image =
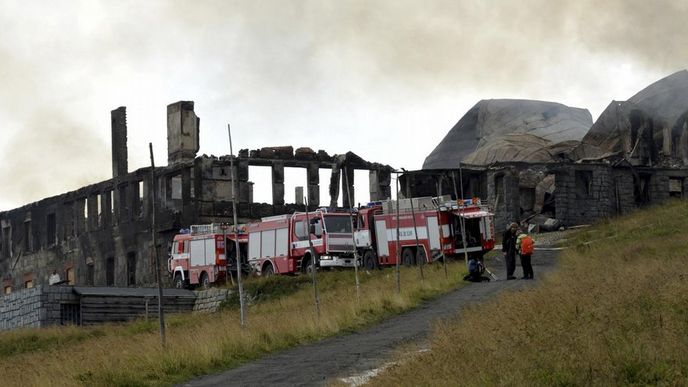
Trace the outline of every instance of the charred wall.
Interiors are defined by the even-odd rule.
[[[488,181],[485,168],[465,168],[461,170],[427,170],[408,172],[399,176],[401,197],[410,197],[407,195],[412,195],[415,197],[426,196],[448,195],[454,198],[461,196],[486,198]]]
[[[488,203],[495,213],[495,230],[502,230],[511,222],[534,224],[554,228],[584,224],[619,215],[626,214],[636,209],[664,202],[670,198],[685,198],[688,191],[688,168],[654,168],[621,163],[615,165],[608,163],[559,163],[555,164],[517,163],[501,163],[486,167],[466,167],[462,172],[463,179],[459,179],[460,171],[417,171],[405,174],[399,179],[403,183],[401,196],[436,196],[438,176],[455,176],[457,186],[463,185],[465,199],[476,195]],[[445,188],[441,190],[443,195],[458,196]]]
[[[612,216],[615,212],[612,205],[613,194],[611,182],[612,170],[609,166],[601,165],[571,165],[567,167],[556,168],[555,172],[556,200],[555,198],[556,218],[566,225],[588,224],[596,220]]]
[[[140,169],[132,173],[5,212],[0,213],[0,272],[5,287],[17,288],[45,283],[54,269],[65,279],[70,278],[75,285],[124,286],[153,285],[155,278],[151,241],[151,215],[155,196],[159,254],[163,263],[172,238],[177,231],[192,224],[233,221],[232,202],[231,166],[229,157],[217,157],[200,156],[191,161],[178,162],[172,166],[155,168],[155,184],[151,184],[150,168]],[[252,203],[252,186],[248,173],[249,165],[275,162],[279,165],[299,166],[316,170],[324,165],[337,170],[345,166],[333,163],[291,160],[276,160],[244,158],[239,157],[234,164],[237,178],[237,216],[242,223],[268,216],[303,211],[303,205],[276,201],[276,204]],[[370,174],[383,175],[383,180],[374,179],[375,195],[389,194],[389,171],[387,167],[370,164],[374,167]],[[314,196],[320,187],[311,183],[310,192]],[[310,209],[319,207],[316,200]],[[310,182],[316,181],[312,176]]]
[[[0,213],[0,222],[4,231],[0,264],[4,287],[16,288],[48,283],[47,279],[54,270],[63,278],[75,283],[93,285],[106,285],[109,278],[112,285],[123,286],[134,285],[128,281],[132,279],[137,283],[151,283],[154,274],[148,253],[150,228],[144,204],[147,200],[140,195],[141,187],[149,184],[145,169],[119,178],[110,180],[55,197],[50,198],[9,211]]]
[[[322,150],[315,152],[309,148],[269,147],[253,150],[241,150],[237,157],[196,156],[200,120],[193,110],[193,102],[181,101],[168,106],[168,166],[155,168],[153,180],[150,167],[128,173],[126,141],[127,132],[126,109],[122,107],[112,111],[113,171],[112,179],[0,213],[0,273],[5,291],[46,284],[53,270],[72,284],[98,286],[145,286],[154,284],[155,278],[152,239],[152,212],[156,208],[157,248],[162,266],[158,268],[166,279],[166,258],[173,236],[182,228],[195,224],[233,222],[232,199],[236,193],[238,220],[243,223],[269,216],[304,211],[303,204],[284,203],[284,167],[304,168],[307,172],[307,193],[311,210],[319,207],[320,185],[319,170],[325,168],[332,170],[331,202],[337,203],[340,183],[344,193],[350,192],[353,202],[353,173],[357,168],[370,171],[370,192],[373,200],[390,198],[391,167],[366,161],[352,153],[331,156]],[[250,180],[249,166],[272,166],[273,204],[253,203],[253,184]],[[235,177],[237,192],[233,193]]]

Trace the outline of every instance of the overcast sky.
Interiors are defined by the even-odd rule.
[[[128,114],[130,171],[149,165],[147,144],[153,141],[157,164],[166,164],[166,104],[180,100],[193,100],[201,120],[201,154],[228,155],[227,122],[232,124],[235,149],[288,145],[323,149],[332,154],[351,151],[368,160],[415,170],[465,112],[482,98],[517,98],[548,100],[591,110],[594,120],[612,99],[625,100],[645,86],[688,65],[688,2],[680,0],[553,1],[547,0],[480,1],[327,0],[307,1],[22,1],[0,0],[0,211],[111,178],[110,110],[126,105]],[[256,200],[268,201],[271,196],[264,172],[255,171]],[[293,185],[305,184],[305,172],[289,172],[286,201],[293,201]],[[364,176],[356,175],[357,195],[368,186]]]

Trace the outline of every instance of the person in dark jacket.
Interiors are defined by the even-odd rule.
[[[484,266],[480,260],[473,256],[468,263],[468,268],[469,272],[463,279],[464,281],[477,282],[481,282],[485,281],[489,282],[490,280],[489,278],[482,275],[485,270]]]
[[[507,276],[507,280],[515,279],[517,277],[514,277],[516,259],[516,247],[517,233],[518,227],[517,223],[513,222],[509,226],[506,230],[503,235],[502,242],[502,250],[503,254],[506,264]]]

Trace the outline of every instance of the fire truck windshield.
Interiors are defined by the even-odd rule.
[[[327,232],[332,233],[352,233],[351,220],[349,216],[329,216],[325,215],[325,228]]]

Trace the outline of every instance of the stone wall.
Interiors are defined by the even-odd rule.
[[[220,289],[215,288],[201,291],[195,291],[196,299],[193,310],[196,313],[210,313],[217,312],[222,302],[226,300],[230,295],[234,293],[234,290],[228,289]]]
[[[0,306],[0,316],[2,317],[0,323],[0,329],[5,330],[23,327],[40,327],[41,323],[41,286],[29,289],[24,289],[3,297]]]
[[[0,300],[0,330],[5,330],[21,328],[35,328],[61,324],[74,321],[69,319],[70,316],[65,315],[64,305],[73,305],[78,303],[78,297],[73,292],[73,288],[69,286],[50,286],[44,285],[28,289],[23,289],[4,296]]]
[[[615,212],[612,206],[614,202],[614,185],[610,166],[602,165],[573,165],[567,169],[561,168],[555,173],[556,199],[556,217],[566,225],[588,224],[597,220],[611,216]],[[624,193],[627,187],[623,187]]]
[[[615,169],[612,174],[613,184],[612,188],[614,201],[613,201],[612,206],[616,214],[623,215],[631,212],[637,208],[634,197],[633,175],[628,170],[620,169]]]
[[[652,175],[651,184],[651,201],[660,203],[665,201],[669,199],[670,195],[669,180],[669,176],[668,176],[661,172],[658,172]]]
[[[42,313],[43,318],[40,326],[72,324],[78,324],[80,319],[78,315],[79,309],[79,296],[73,292],[73,286],[53,286],[43,285],[41,298],[42,302]]]
[[[688,168],[658,168],[635,166],[622,162],[614,164],[604,162],[596,163],[530,163],[516,162],[495,164],[487,168],[463,167],[463,183],[465,192],[478,190],[465,188],[485,185],[486,194],[481,196],[494,212],[495,230],[500,234],[509,222],[527,219],[533,208],[533,194],[538,192],[530,188],[549,175],[554,175],[554,207],[546,216],[552,215],[566,227],[581,224],[588,224],[613,216],[626,214],[645,206],[660,204],[673,196],[685,198],[688,191]],[[452,171],[432,170],[412,172],[401,176],[403,197],[436,196],[434,183],[439,175],[451,176]],[[444,194],[448,193],[445,185],[442,190]],[[458,170],[454,174],[458,183]]]

